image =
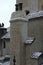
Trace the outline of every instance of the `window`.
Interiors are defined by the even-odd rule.
[[[6,45],[4,40],[3,48],[7,47],[6,46]]]

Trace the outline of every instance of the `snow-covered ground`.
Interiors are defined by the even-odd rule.
[[[0,65],[10,65],[10,61],[6,61],[8,62],[0,63]]]

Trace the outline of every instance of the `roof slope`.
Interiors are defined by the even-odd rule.
[[[7,33],[0,39],[10,39],[10,28],[11,27],[7,28]]]
[[[27,19],[31,19],[41,17],[43,17],[43,11],[38,11],[30,13],[26,16]]]

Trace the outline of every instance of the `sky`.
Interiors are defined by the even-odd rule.
[[[1,24],[4,23],[4,27],[6,27],[6,28],[10,26],[10,22],[9,21],[11,17],[12,12],[16,11],[15,10],[15,8],[16,0],[0,0],[0,22]]]

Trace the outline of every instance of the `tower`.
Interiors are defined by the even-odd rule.
[[[24,42],[27,37],[27,21],[28,21],[25,17],[26,15],[24,9],[22,8],[21,7],[24,1],[20,0],[22,1],[17,0],[19,1],[16,1],[16,12],[13,12],[11,16],[10,23],[10,37],[11,35],[10,42],[10,54],[11,58],[10,61],[10,65],[15,65],[13,64],[18,65],[25,65],[26,64],[25,60],[26,62],[25,57],[26,59],[25,54],[26,56],[25,49]],[[26,5],[25,4],[25,6],[26,6]]]

